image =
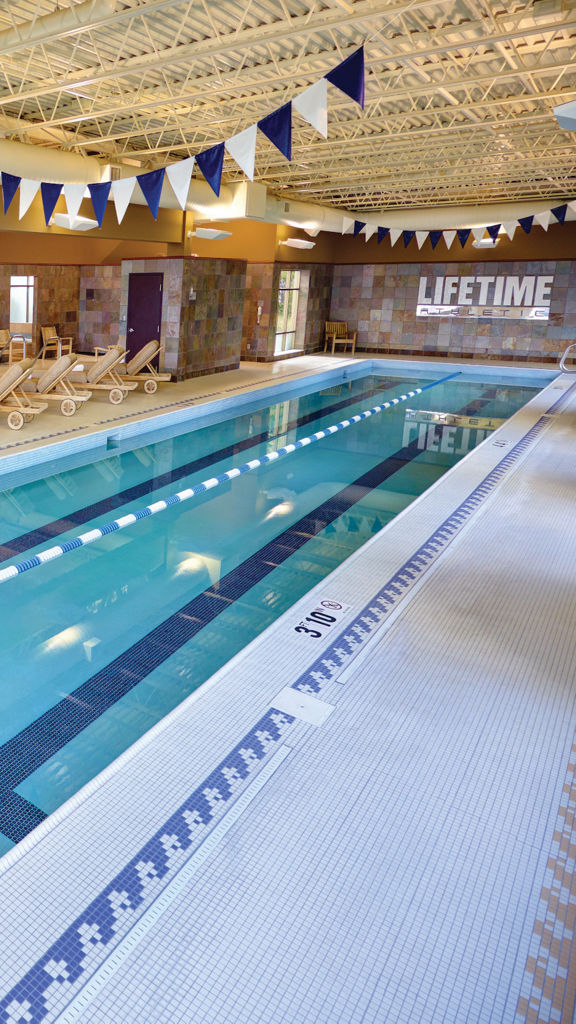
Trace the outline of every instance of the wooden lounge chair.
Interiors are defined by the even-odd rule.
[[[357,336],[357,332],[350,332],[346,322],[334,321],[325,323],[325,331],[324,352],[330,346],[333,355],[337,346],[342,346],[345,350],[349,345],[353,354],[355,352],[355,348]]]
[[[109,401],[113,404],[121,403],[129,391],[136,389],[138,385],[136,381],[127,380],[119,374],[118,369],[120,364],[125,357],[126,351],[118,346],[110,346],[94,362],[85,373],[75,375],[73,379],[78,383],[82,383],[87,385],[88,390],[108,390]]]
[[[26,391],[33,386],[35,393],[50,401],[56,401],[60,403],[60,412],[66,416],[73,416],[80,404],[91,398],[91,391],[80,391],[76,389],[70,377],[78,358],[76,354],[63,355],[47,369],[43,370],[37,379],[31,379],[26,386]]]
[[[32,360],[26,359],[19,363],[12,364],[0,377],[0,409],[8,413],[7,423],[9,428],[15,430],[20,429],[25,422],[31,421],[34,417],[48,408],[48,403],[44,401],[40,403],[32,401],[29,395],[24,391],[22,386],[31,374]]]
[[[42,359],[49,358],[58,358],[64,354],[69,354],[72,352],[73,338],[69,336],[65,337],[60,337],[54,325],[40,327],[41,333],[42,344],[40,356]]]
[[[125,368],[121,368],[122,379],[143,383],[145,393],[154,394],[157,390],[159,383],[171,381],[171,373],[160,373],[154,366],[152,362],[159,350],[159,340],[151,340],[126,364]]]
[[[19,333],[11,334],[8,329],[0,329],[0,357],[6,352],[9,363],[20,362],[26,357],[26,347],[27,343],[25,337]]]

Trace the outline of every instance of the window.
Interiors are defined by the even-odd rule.
[[[34,276],[11,276],[10,281],[10,331],[31,335],[34,317]]]
[[[280,275],[277,315],[275,350],[276,354],[293,349],[295,345],[298,303],[300,284],[300,270],[281,270]]]

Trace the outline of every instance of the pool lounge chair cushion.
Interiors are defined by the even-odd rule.
[[[63,355],[57,360],[55,364],[45,371],[38,380],[36,386],[38,393],[42,393],[49,392],[56,381],[77,361],[77,355]]]
[[[124,350],[118,346],[110,346],[107,350],[105,354],[98,358],[86,373],[86,383],[97,383],[111,367],[115,364],[118,359],[119,355],[123,354]]]
[[[152,340],[141,348],[124,368],[127,375],[136,375],[157,353],[159,349],[159,342],[156,340]]]
[[[13,389],[26,373],[32,364],[32,359],[25,359],[18,363],[12,364],[0,378],[0,400],[4,399]]]

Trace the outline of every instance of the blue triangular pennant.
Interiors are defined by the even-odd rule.
[[[471,233],[471,229],[457,229],[457,235],[460,242],[462,248],[464,248],[469,237]]]
[[[259,128],[263,133],[279,150],[287,159],[291,161],[292,106],[289,102],[257,122]]]
[[[356,220],[354,222],[353,235],[353,237],[357,237],[365,226],[366,222],[363,222]]]
[[[225,149],[225,144],[222,142],[211,148],[196,155],[196,161],[204,177],[217,196],[219,196],[220,190],[222,171]]]
[[[101,227],[106,209],[106,206],[112,183],[109,181],[88,185],[96,218],[98,222],[98,226]]]
[[[568,207],[566,203],[562,205],[551,209],[551,212],[556,218],[559,223],[564,224],[566,215]]]
[[[63,184],[41,182],[41,193],[45,219],[46,226],[48,226],[58,200],[63,188]]]
[[[364,108],[364,48],[362,46],[335,68],[326,74],[325,78]]]
[[[20,185],[21,177],[2,171],[1,175],[3,195],[3,201],[4,213],[5,215]]]
[[[523,230],[528,234],[530,233],[533,223],[534,219],[534,215],[523,217],[524,218],[519,218],[519,223]]]
[[[488,234],[493,241],[496,241],[502,224],[495,224],[485,227]]]
[[[429,232],[429,236],[431,243],[433,251],[442,237],[442,231],[434,230]]]
[[[161,193],[166,169],[162,168],[157,170],[135,176],[143,194],[155,220],[157,218]]]
[[[379,245],[389,233],[390,229],[387,227],[378,227],[377,234],[377,241]]]
[[[415,231],[404,230],[402,233],[404,245],[405,249],[410,243],[415,235]]]

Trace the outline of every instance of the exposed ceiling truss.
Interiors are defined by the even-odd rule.
[[[262,136],[257,148],[256,178],[276,195],[363,210],[576,196],[576,134],[559,129],[552,107],[576,98],[576,7],[573,0],[299,0],[82,0],[14,0],[0,9],[0,136],[97,156],[113,164],[154,168],[207,148],[242,130],[312,84],[363,43],[366,57],[366,102],[364,111],[331,87],[329,105],[329,137],[326,141],[295,114],[293,120],[293,158],[290,164]],[[223,180],[236,181],[242,174],[227,156]]]

